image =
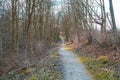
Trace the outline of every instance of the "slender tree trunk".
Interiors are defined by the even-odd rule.
[[[15,0],[13,0],[11,1],[12,5],[12,53],[16,52],[15,51],[15,29],[14,31],[15,25]]]
[[[112,0],[109,0],[110,10],[112,22],[113,25],[112,26],[114,33],[117,29],[116,26],[116,23],[114,13],[113,5]]]

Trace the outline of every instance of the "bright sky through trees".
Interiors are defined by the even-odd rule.
[[[120,8],[119,10],[120,6],[119,3],[120,5],[120,0],[113,0],[113,4],[115,15],[116,23],[118,28],[120,25]],[[65,5],[62,3],[62,0],[54,0],[52,1],[56,1],[56,5],[54,6],[55,12],[55,14],[63,9],[60,8],[63,8],[61,7]],[[106,12],[109,13],[110,12],[109,9],[109,0],[105,0],[105,4]]]
[[[120,20],[120,14],[119,16],[120,12],[120,8],[119,10],[120,6],[119,3],[120,5],[120,0],[113,0],[113,3],[115,15],[117,26],[120,26],[120,22],[119,18]],[[64,0],[53,0],[51,1],[55,2],[55,7],[54,5],[55,13],[55,14],[63,9],[60,8],[63,8],[61,7],[65,5],[61,2]],[[109,0],[105,0],[106,13],[107,12],[109,12]],[[23,1],[25,0],[20,0]]]

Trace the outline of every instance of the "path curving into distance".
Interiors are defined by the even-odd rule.
[[[64,48],[64,44],[61,45],[63,46],[59,49],[59,53],[61,57],[61,61],[63,62],[63,67],[64,69],[63,70],[64,80],[93,80],[90,75],[88,75],[87,71],[82,63],[80,63],[79,58],[76,56],[78,55],[76,55],[70,51],[69,51]]]

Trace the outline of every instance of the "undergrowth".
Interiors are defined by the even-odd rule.
[[[80,58],[80,60],[84,65],[85,63],[85,65],[88,70],[92,75],[95,80],[120,80],[120,70],[118,70],[120,67],[116,68],[115,67],[116,63],[112,61],[106,56],[102,56],[102,55],[96,58],[97,57],[91,57],[83,55],[83,53],[79,53],[80,55],[79,54]]]
[[[59,55],[55,54],[57,56],[51,56],[49,60],[45,63],[43,65],[39,65],[39,69],[37,71],[34,75],[30,76],[28,80],[61,80],[61,73],[58,69],[57,67],[58,67],[57,63],[59,62],[57,62],[58,56]]]
[[[2,76],[1,78],[0,76],[0,80],[61,80],[62,77],[61,76],[60,68],[59,67],[59,63],[58,65],[59,61],[59,56],[57,52],[58,51],[54,51],[52,52],[41,61],[40,62],[38,65],[38,66],[35,67],[31,66],[23,70],[21,70],[17,72],[14,70],[13,70],[7,74]]]

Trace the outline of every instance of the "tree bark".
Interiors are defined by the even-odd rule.
[[[109,0],[110,10],[112,22],[112,27],[114,32],[117,30],[116,25],[116,23],[114,13],[113,4],[112,0]]]

